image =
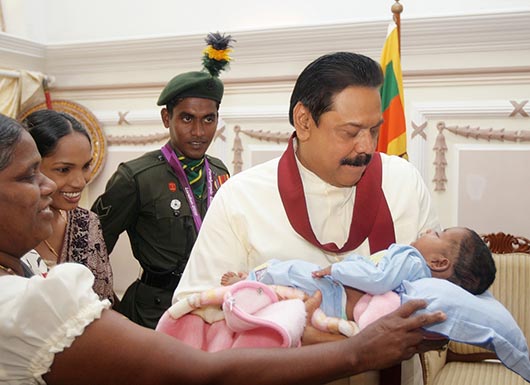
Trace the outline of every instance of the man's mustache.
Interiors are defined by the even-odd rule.
[[[368,154],[364,153],[356,156],[352,158],[343,158],[340,163],[341,165],[345,165],[357,167],[367,166],[371,160],[372,156],[372,154]]]

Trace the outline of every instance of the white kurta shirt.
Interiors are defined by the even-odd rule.
[[[345,244],[348,238],[352,219],[356,187],[344,188],[339,188],[323,181],[315,174],[303,166],[296,157],[297,164],[301,177],[304,188],[309,219],[314,233],[318,240],[321,244],[333,242],[340,248]]]
[[[249,169],[229,179],[217,193],[207,213],[180,283],[175,292],[174,301],[189,294],[219,286],[221,275],[229,271],[247,271],[273,258],[283,260],[298,258],[324,266],[342,259],[348,252],[336,254],[324,251],[314,246],[294,231],[289,222],[279,194],[277,179],[278,158]],[[394,224],[396,243],[408,244],[429,228],[439,229],[439,221],[432,207],[430,195],[418,171],[408,162],[398,157],[381,154],[382,164],[382,186]],[[355,188],[338,188],[328,184],[298,163],[304,188],[311,225],[318,240],[322,243],[334,242],[340,247],[346,242],[351,222],[355,193]],[[366,256],[370,254],[368,239],[353,252]]]

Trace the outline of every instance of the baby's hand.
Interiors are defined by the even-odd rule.
[[[331,265],[329,265],[329,266],[323,269],[312,272],[312,277],[315,278],[321,278],[327,275],[331,275]]]

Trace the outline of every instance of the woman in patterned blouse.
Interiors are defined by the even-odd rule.
[[[70,115],[52,110],[39,110],[28,115],[24,122],[29,132],[35,141],[42,159],[41,171],[57,184],[57,191],[52,195],[53,233],[49,238],[43,241],[35,248],[39,255],[33,261],[30,253],[24,259],[32,266],[39,265],[37,273],[46,273],[48,269],[57,264],[65,262],[76,262],[87,266],[95,276],[93,290],[102,298],[114,302],[113,281],[113,274],[102,234],[100,222],[96,214],[78,206],[83,191],[89,180],[91,173],[92,150],[90,136],[84,127]]]

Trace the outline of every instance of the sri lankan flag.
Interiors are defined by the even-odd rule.
[[[384,73],[384,80],[381,90],[382,105],[384,122],[380,130],[377,151],[400,156],[407,158],[406,141],[406,129],[404,113],[404,106],[402,77],[399,46],[398,31],[396,24],[393,21],[389,27],[380,62]]]

